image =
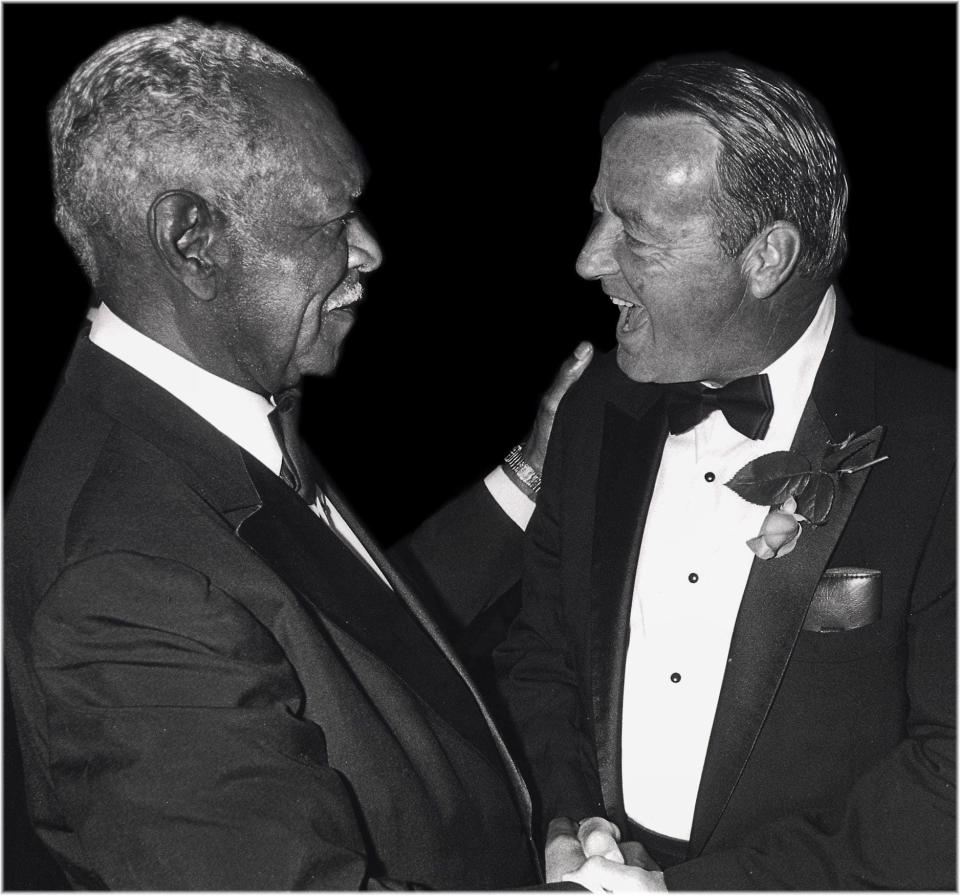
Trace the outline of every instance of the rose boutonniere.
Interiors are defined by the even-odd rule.
[[[794,549],[802,531],[801,522],[810,521],[796,512],[797,501],[791,496],[777,509],[772,508],[763,521],[759,535],[745,542],[760,559],[769,559],[787,555]]]
[[[841,443],[828,442],[824,456],[816,463],[796,451],[777,451],[762,456],[745,465],[725,484],[748,502],[772,508],[763,522],[758,536],[747,541],[747,545],[761,559],[781,557],[792,552],[802,532],[802,522],[817,527],[826,523],[832,508],[841,476],[858,473],[887,459],[887,455],[863,463],[857,457],[880,438],[883,428],[879,426],[859,436],[851,435]]]

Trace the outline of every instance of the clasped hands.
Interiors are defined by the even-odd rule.
[[[601,817],[592,817],[577,823],[566,817],[559,817],[550,822],[545,849],[547,883],[574,882],[598,895],[602,893],[624,891],[666,891],[662,872],[639,842],[620,842],[620,832],[616,825]]]

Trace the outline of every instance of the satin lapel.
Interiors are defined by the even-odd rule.
[[[532,810],[530,796],[525,783],[514,763],[488,709],[471,679],[450,645],[410,587],[356,517],[335,487],[324,477],[323,490],[356,535],[395,591],[439,648],[471,693],[486,723],[513,786],[522,817],[528,833],[532,828]]]
[[[487,736],[486,721],[468,702],[471,696],[441,650],[434,649],[430,636],[383,581],[280,479],[248,455],[247,460],[251,476],[263,499],[263,506],[237,529],[238,536],[256,551],[291,587],[320,612],[325,620],[333,622],[392,669],[426,703],[495,766],[499,763],[498,751]],[[354,531],[361,531],[355,520]]]
[[[816,587],[871,470],[840,476],[835,502],[826,523],[818,528],[806,527],[795,550],[785,557],[763,561],[754,559],[732,638],[727,667],[720,693],[713,731],[709,742],[691,835],[690,856],[696,856],[705,847],[742,773],[774,699]],[[792,448],[816,462],[823,456],[831,435],[812,398],[806,406]],[[875,458],[880,442],[879,438],[856,459],[864,464]]]
[[[377,653],[374,625],[357,610],[359,596],[365,596],[372,601],[376,596],[373,591],[385,589],[367,565],[348,553],[338,538],[288,486],[247,454],[247,464],[251,477],[261,496],[261,506],[237,527],[237,535],[291,586],[330,619],[370,650]]]
[[[662,399],[643,408],[638,416],[611,402],[606,405],[598,478],[592,565],[593,598],[591,606],[591,678],[593,685],[593,708],[598,765],[605,806],[609,816],[616,818],[622,814],[621,741],[623,683],[635,571],[645,522],[656,479],[667,431]]]

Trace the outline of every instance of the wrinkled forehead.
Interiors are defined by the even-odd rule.
[[[603,140],[601,163],[595,193],[609,201],[628,202],[655,195],[660,201],[683,207],[701,202],[713,183],[719,138],[707,122],[696,116],[688,114],[674,114],[660,117],[621,116],[608,131]]]
[[[331,101],[314,85],[306,81],[287,79],[272,79],[261,85],[260,93],[272,119],[268,131],[265,148],[277,173],[277,189],[295,189],[326,204],[338,206],[348,204],[363,188],[367,175],[367,167],[360,148],[341,122]]]

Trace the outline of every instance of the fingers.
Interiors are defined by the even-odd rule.
[[[616,825],[601,817],[591,817],[581,822],[578,829],[577,836],[584,854],[588,858],[595,856],[603,857],[608,860],[624,864],[624,859],[618,846],[620,832]]]
[[[624,859],[617,845],[620,833],[616,825],[601,817],[591,817],[577,824],[568,818],[560,817],[551,821],[548,827],[545,855],[547,883],[560,882],[566,875],[576,871],[591,857],[601,857],[610,862],[624,864]]]
[[[600,857],[591,857],[576,871],[563,875],[561,882],[573,882],[583,886],[597,895],[610,892],[631,891],[666,891],[662,873],[615,863]]]
[[[548,826],[547,837],[548,841],[557,836],[564,835],[577,836],[578,826],[571,818],[565,817],[557,817],[550,821]]]
[[[588,365],[593,355],[593,346],[585,341],[578,344],[572,355],[564,361],[544,397],[544,402],[551,410],[555,411],[561,399],[572,384],[578,380]]]
[[[585,341],[581,341],[574,350],[574,356],[577,360],[577,364],[581,366],[581,373],[586,366],[592,356],[593,348],[592,343]]]
[[[564,874],[574,871],[581,866],[584,860],[583,850],[577,836],[577,824],[568,818],[562,817],[549,822],[545,851],[546,879],[548,883],[560,882]]]
[[[593,346],[588,342],[581,342],[570,357],[565,360],[550,386],[541,398],[532,430],[525,440],[522,458],[539,474],[541,474],[556,411],[560,402],[572,384],[578,380],[593,356]]]

